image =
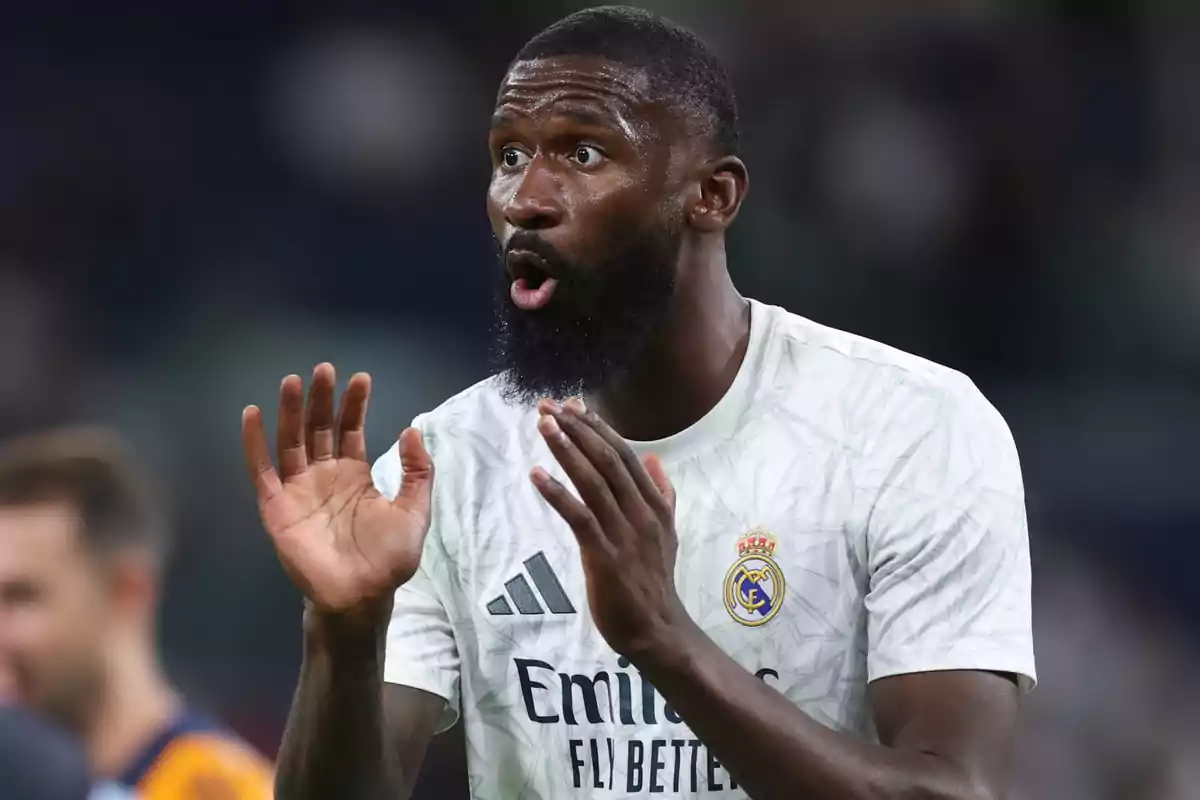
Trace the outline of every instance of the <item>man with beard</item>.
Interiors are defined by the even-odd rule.
[[[724,236],[747,194],[733,94],[721,64],[694,35],[646,12],[604,7],[574,14],[538,35],[516,56],[501,85],[491,127],[490,221],[502,246],[506,291],[500,305],[496,375],[422,416],[371,469],[363,436],[369,377],[353,375],[335,415],[333,366],[317,366],[305,401],[301,378],[289,375],[281,386],[275,469],[256,406],[243,412],[244,445],[263,520],[287,571],[306,595],[304,664],[279,759],[278,798],[408,797],[431,736],[464,717],[471,793],[478,798],[553,798],[631,795],[844,798],[993,798],[1001,796],[1020,690],[1033,684],[1028,546],[1020,471],[1012,439],[1002,419],[962,374],[739,296],[727,272]]]
[[[233,800],[263,800],[271,796],[272,773],[269,763],[234,736],[188,709],[159,667],[155,637],[156,611],[166,534],[150,489],[119,441],[100,430],[63,430],[14,440],[0,446],[0,674],[7,676],[12,699],[52,718],[81,741],[93,776],[109,785],[109,793],[124,789],[148,800],[209,797]]]

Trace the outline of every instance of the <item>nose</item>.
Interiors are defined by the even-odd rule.
[[[537,156],[528,165],[515,192],[508,198],[503,210],[505,220],[514,228],[526,230],[542,230],[555,227],[562,222],[563,208],[561,201],[561,190],[556,179],[541,157]]]

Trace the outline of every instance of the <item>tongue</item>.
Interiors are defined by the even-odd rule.
[[[522,310],[536,310],[546,306],[554,292],[557,285],[557,280],[553,278],[545,278],[537,288],[530,288],[528,281],[524,278],[518,278],[512,283],[510,295],[515,305]]]

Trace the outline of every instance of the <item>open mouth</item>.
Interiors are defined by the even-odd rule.
[[[558,283],[558,279],[552,275],[549,263],[538,254],[527,250],[513,250],[506,256],[506,266],[512,281],[510,295],[515,305],[520,309],[530,311],[539,309],[548,304]]]

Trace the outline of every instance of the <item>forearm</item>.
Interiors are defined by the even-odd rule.
[[[691,627],[676,639],[632,661],[754,800],[803,797],[809,800],[974,800],[982,796],[967,777],[949,761],[929,753],[892,749],[831,730],[810,717],[768,685],[745,670],[721,650],[700,629]]]
[[[403,797],[404,779],[386,737],[382,705],[383,636],[387,626],[339,626],[306,611],[303,662],[299,681],[280,749],[276,781],[276,796],[281,800],[314,800],[335,797],[368,800]]]

